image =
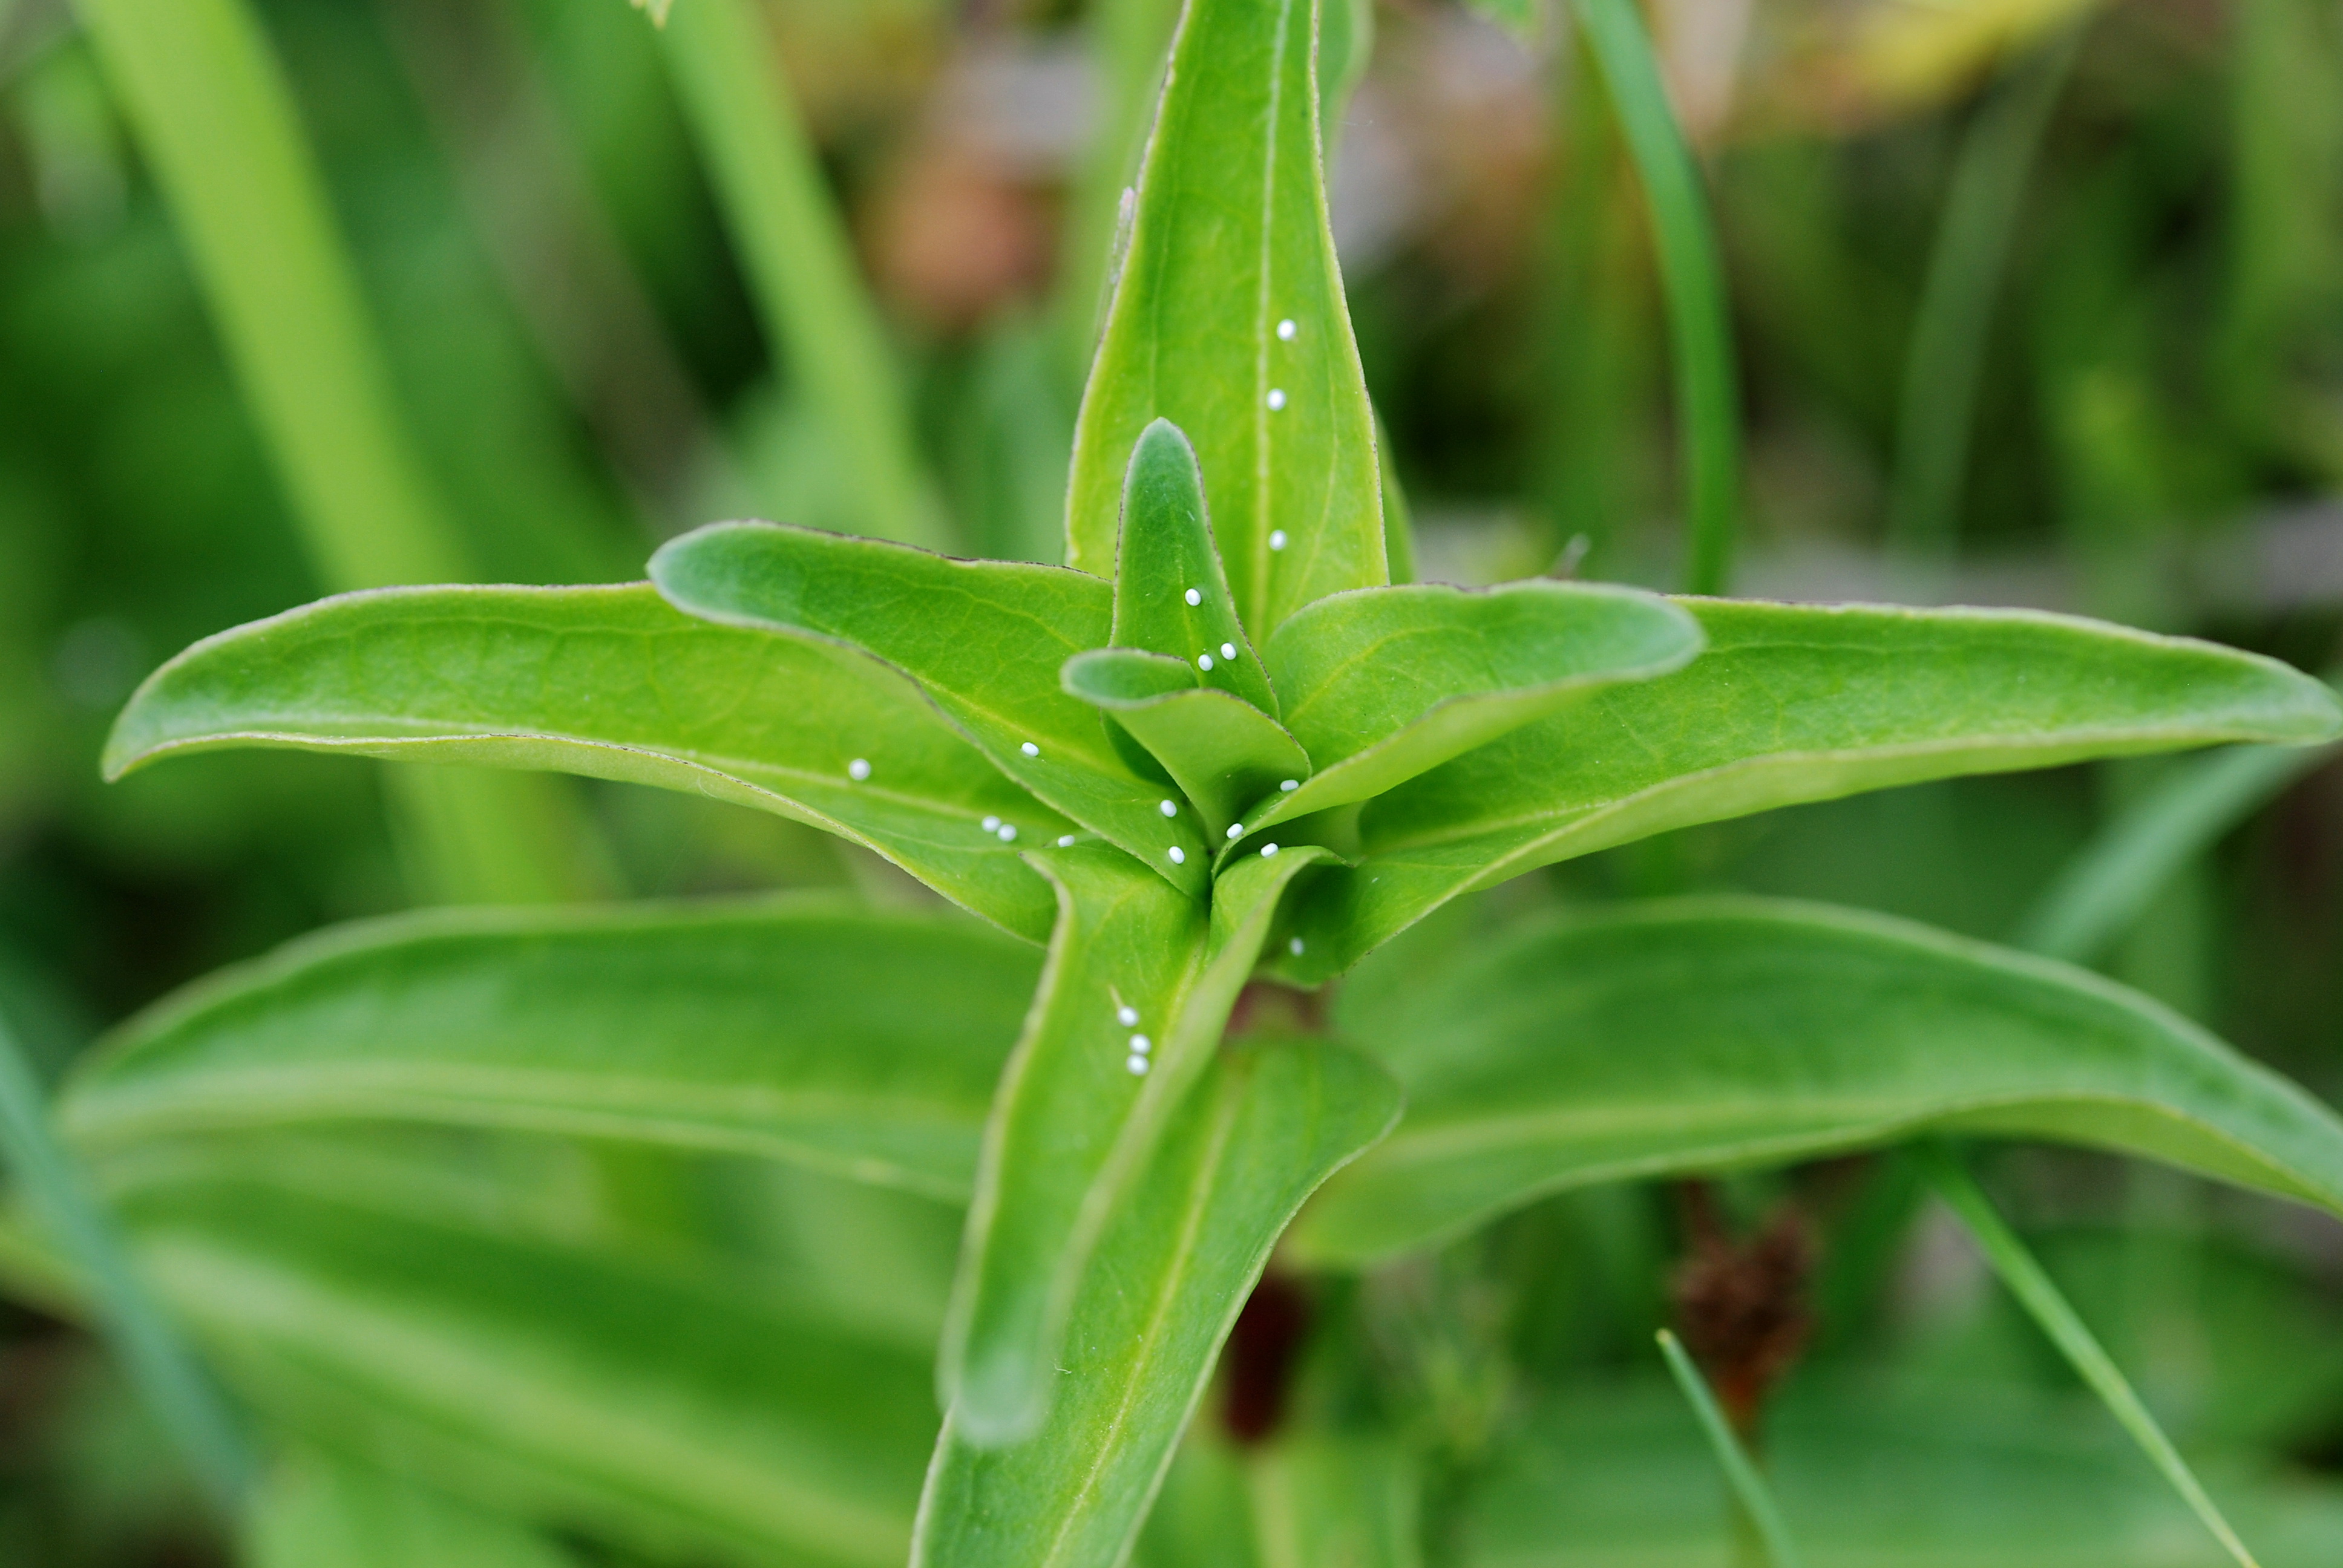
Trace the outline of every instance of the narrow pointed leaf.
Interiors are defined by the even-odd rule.
[[[1567,715],[1528,726],[1403,785],[1361,813],[1362,864],[1319,880],[1300,917],[1313,956],[1293,977],[1322,980],[1456,894],[1493,885],[1531,869],[1668,829],[1926,779],[2234,741],[2313,743],[2343,729],[2343,708],[2326,687],[2275,661],[2206,643],[2035,612],[1806,607],[1740,601],[1685,601],[1708,637],[1707,652],[1674,675],[1601,691]]]
[[[1131,648],[1113,648],[1076,656],[1062,673],[1066,689],[1107,712],[1163,768],[1202,815],[1208,835],[1219,839],[1254,801],[1277,794],[1282,781],[1309,778],[1311,761],[1289,733],[1265,712],[1224,690],[1207,688],[1191,666]]]
[[[1183,433],[1166,419],[1149,424],[1131,454],[1125,478],[1114,593],[1113,645],[1163,655],[1196,669],[1201,686],[1231,693],[1274,719],[1278,702],[1236,611],[1212,528],[1197,457]]]
[[[1297,1242],[1318,1259],[1356,1261],[1424,1244],[1547,1191],[1608,1180],[1791,1161],[1944,1130],[2073,1142],[2140,1155],[2343,1213],[2343,1122],[2326,1106],[2156,1002],[2087,972],[1880,916],[1767,900],[1707,900],[1649,906],[1537,931],[1373,1014],[1346,1020],[1349,1032],[1379,1051],[1408,1089],[1409,1112],[1399,1132],[1327,1191],[1297,1231]]]
[[[251,1511],[244,1559],[252,1568],[572,1568],[578,1561],[552,1540],[518,1521],[477,1509],[408,1480],[320,1453],[307,1452],[287,1459],[261,1488]]]
[[[1703,635],[1691,616],[1665,599],[1630,589],[1536,580],[1477,592],[1436,585],[1343,594],[1319,600],[1286,621],[1271,638],[1266,656],[1294,734],[1319,773],[1299,789],[1276,799],[1247,825],[1252,830],[1313,811],[1365,799],[1525,724],[1563,712],[1604,685],[1645,680],[1682,667],[1701,650]]]
[[[826,899],[769,903],[565,912],[437,911],[332,930],[207,980],[128,1023],[75,1079],[61,1111],[68,1135],[93,1153],[174,1134],[361,1120],[508,1128],[787,1159],[856,1178],[961,1200],[970,1189],[983,1117],[1039,968],[1033,949],[970,922],[853,911]]]
[[[2332,751],[2310,749],[2238,748],[2191,759],[2107,823],[2061,869],[2019,925],[2014,942],[2027,950],[2086,965],[2097,961],[2179,870],[2298,779],[2332,759]]]
[[[1671,1373],[1690,1403],[1745,1517],[1754,1527],[1771,1568],[1798,1568],[1798,1557],[1769,1488],[1717,1403],[1704,1379],[1673,1332],[1662,1328],[1655,1336]]]
[[[2258,1568],[2256,1561],[2125,1377],[2071,1305],[1956,1158],[1939,1144],[1925,1148],[1922,1157],[1936,1191],[1969,1231],[2000,1278],[2177,1493],[2241,1568]]]
[[[993,1446],[1028,1437],[1046,1418],[1070,1313],[1092,1271],[1100,1236],[1129,1205],[1166,1131],[1212,1060],[1230,1013],[1277,916],[1280,897],[1291,881],[1327,858],[1315,848],[1253,858],[1218,879],[1209,919],[1120,855],[1093,847],[1040,857],[1061,887],[1061,916],[1035,1007],[995,1100],[940,1366],[940,1383],[969,1442]]]
[[[964,906],[1036,942],[1046,939],[1053,909],[1047,886],[980,819],[998,815],[1033,843],[1071,826],[992,769],[905,680],[862,656],[828,645],[725,628],[678,613],[646,585],[570,588],[451,588],[383,590],[333,598],[197,642],[147,678],[118,718],[103,759],[109,778],[169,755],[233,747],[275,747],[430,761],[559,770],[681,789],[773,811],[865,844]]]
[[[1286,1221],[1311,1190],[1383,1132],[1397,1111],[1397,1091],[1385,1074],[1356,1053],[1324,1041],[1257,1041],[1218,1051],[1104,1238],[1075,1308],[1047,1425],[1016,1446],[985,1449],[968,1441],[957,1412],[950,1416],[930,1467],[912,1555],[915,1568],[1078,1568],[1118,1562],[1146,1513],[1227,1333]]]
[[[810,1568],[889,1568],[902,1562],[923,1460],[936,1426],[924,1357],[729,1277],[670,1265],[653,1256],[623,1258],[398,1212],[397,1193],[379,1204],[307,1196],[288,1185],[298,1174],[206,1180],[198,1168],[128,1189],[118,1201],[166,1296],[211,1343],[231,1382],[284,1426],[331,1449],[394,1456],[402,1468],[493,1508],[554,1526],[586,1529],[673,1559],[803,1563]]]
[[[1210,876],[1203,830],[1189,813],[1162,817],[1161,787],[1137,775],[1110,743],[1095,711],[1061,689],[1059,673],[1068,658],[1108,643],[1112,612],[1111,587],[1081,572],[1026,563],[962,561],[898,545],[769,524],[722,523],[703,528],[661,547],[650,562],[651,578],[667,599],[690,615],[722,623],[789,632],[860,648],[910,677],[995,765],[1048,805],[1121,847],[1192,898],[1202,898]]]
[[[1237,608],[1258,639],[1299,607],[1328,593],[1387,581],[1373,425],[1327,222],[1314,63],[1317,0],[1191,0],[1173,45],[1170,71],[1141,177],[1133,228],[1081,412],[1068,504],[1070,564],[1103,575],[1111,568],[1125,465],[1144,427],[1160,417],[1175,422],[1195,446]]]

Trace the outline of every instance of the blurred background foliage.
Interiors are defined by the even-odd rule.
[[[1651,13],[1673,95],[1709,176],[1733,307],[1746,421],[1740,594],[2046,606],[2210,636],[2325,669],[2343,652],[2343,14],[2319,0],[1657,0]],[[425,487],[482,580],[619,581],[683,527],[741,514],[864,529],[881,508],[960,552],[1050,559],[1112,217],[1172,6],[1151,0],[769,0],[779,122],[801,123],[837,222],[844,303],[811,323],[774,311],[770,256],[725,219],[725,154],[694,120],[685,10],[664,39],[618,0],[263,0],[256,8],[318,159]],[[102,787],[95,761],[106,722],[141,675],[188,641],[342,587],[294,513],[166,203],[93,43],[61,0],[0,3],[0,1008],[53,1073],[101,1029],[190,978],[318,926],[439,896],[372,767],[278,754],[217,753]],[[1656,1323],[1776,1336],[1783,1382],[1765,1426],[1785,1507],[1856,1543],[1966,1542],[1929,1563],[2197,1563],[2208,1548],[1893,1156],[1675,1189],[1612,1188],[1544,1203],[1452,1250],[1359,1282],[1293,1284],[1316,1335],[1291,1397],[1329,1432],[1386,1418],[1422,1440],[1426,1538],[1485,1563],[1714,1562],[1723,1505],[1697,1434],[1650,1350]],[[1594,76],[1557,15],[1513,29],[1443,0],[1383,0],[1335,158],[1332,212],[1363,357],[1430,578],[1479,583],[1549,571],[1671,587],[1684,547],[1664,317],[1641,194]],[[2343,1511],[2343,1230],[2302,1211],[2079,1152],[1998,1154],[1990,1183],[2070,1293],[2272,1561],[2332,1561]],[[1533,905],[1711,887],[1825,898],[2006,940],[2095,828],[2182,764],[2131,763],[1906,789],[1678,834],[1529,878],[1436,921],[1350,983],[1352,1006]],[[2334,1100],[2343,1097],[2343,767],[2308,769],[2174,876],[2144,918],[2095,959]],[[607,1241],[639,1226],[708,1234],[782,1272],[810,1256],[833,1306],[931,1335],[953,1227],[932,1214],[862,1226],[837,1193],[719,1161],[624,1176],[598,1151],[513,1138],[437,1161],[439,1201],[528,1232]],[[0,1561],[34,1567],[216,1563],[226,1551],[121,1384],[80,1331],[31,1308],[0,1306]],[[650,895],[837,884],[884,901],[924,896],[871,858],[787,823],[665,793],[560,781],[580,819],[573,890]],[[840,424],[834,332],[880,334],[894,384],[868,387],[876,448]],[[1220,1486],[1209,1438],[1182,1462],[1174,1498]],[[910,450],[873,470],[891,418]]]

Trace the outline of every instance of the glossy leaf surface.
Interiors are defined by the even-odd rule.
[[[104,758],[110,777],[173,754],[247,745],[573,772],[696,792],[792,817],[870,846],[964,906],[1037,942],[1046,938],[1052,912],[1047,885],[980,819],[997,814],[1033,843],[1071,826],[1001,776],[902,678],[850,649],[711,624],[677,612],[646,585],[608,588],[392,589],[338,597],[206,638],[170,661],[144,683],[116,722]]]
[[[651,558],[650,575],[665,598],[689,614],[724,623],[795,633],[862,649],[911,678],[995,765],[1046,803],[1122,848],[1193,899],[1202,897],[1209,877],[1203,829],[1191,814],[1160,815],[1161,788],[1135,774],[1109,741],[1095,711],[1061,689],[1060,673],[1068,658],[1108,643],[1112,610],[1111,586],[1082,572],[1024,563],[960,561],[898,545],[759,523],[722,523],[704,528],[666,545]]]
[[[1072,1314],[1048,1422],[1036,1435],[1008,1448],[980,1448],[967,1440],[956,1413],[949,1418],[929,1476],[912,1560],[919,1568],[1065,1568],[1117,1562],[1143,1517],[1227,1333],[1288,1217],[1319,1181],[1381,1134],[1397,1111],[1397,1091],[1384,1073],[1355,1052],[1321,1041],[1235,1045],[1215,1054],[1103,1239]]]
[[[1068,506],[1070,564],[1103,575],[1111,568],[1125,466],[1145,427],[1161,417],[1177,423],[1195,447],[1237,609],[1258,639],[1299,607],[1328,593],[1387,581],[1373,426],[1326,218],[1314,63],[1317,0],[1191,0],[1173,45],[1171,68],[1141,177],[1131,236],[1081,412]]]
[[[1266,655],[1292,731],[1319,773],[1247,824],[1254,829],[1306,813],[1365,799],[1525,724],[1565,709],[1602,685],[1650,678],[1683,666],[1701,650],[1703,636],[1693,618],[1665,599],[1624,588],[1534,580],[1478,592],[1435,585],[1351,593],[1321,599],[1286,621],[1270,640]]]
[[[970,922],[856,911],[829,900],[692,908],[642,905],[599,912],[434,912],[331,931],[214,978],[132,1021],[75,1081],[63,1111],[67,1133],[93,1151],[177,1133],[364,1120],[510,1128],[776,1157],[957,1200],[970,1190],[983,1117],[1039,968],[1033,949]]]
[[[1024,1435],[1041,1422],[1049,1399],[1048,1367],[1087,1250],[1077,1237],[1095,1229],[1099,1179],[1182,1009],[1202,960],[1208,925],[1206,911],[1112,849],[1092,847],[1050,854],[1045,867],[1059,890],[1061,915],[1028,1024],[1001,1079],[985,1143],[940,1373],[945,1399],[963,1408],[963,1423],[986,1443]]]
[[[1163,655],[1196,670],[1199,685],[1229,692],[1273,718],[1278,701],[1237,613],[1209,519],[1208,506],[1194,450],[1178,427],[1160,418],[1147,426],[1132,452],[1125,477],[1114,588],[1113,645]]]
[[[629,1259],[400,1211],[398,1193],[377,1203],[301,1194],[281,1176],[207,1179],[199,1162],[132,1186],[120,1201],[162,1291],[210,1342],[226,1374],[255,1404],[321,1445],[375,1453],[483,1504],[548,1523],[585,1528],[670,1556],[882,1567],[901,1563],[922,1461],[936,1425],[924,1357],[728,1277],[672,1265],[653,1255]]]
[[[1218,839],[1256,800],[1277,795],[1282,781],[1309,778],[1311,761],[1290,734],[1261,709],[1225,690],[1207,688],[1192,667],[1135,648],[1099,649],[1069,660],[1062,678],[1067,689],[1105,711],[1159,762],[1201,814],[1209,836]]]
[[[1317,1259],[1357,1261],[1424,1244],[1542,1193],[1602,1181],[1782,1162],[1906,1138],[1925,1128],[2074,1142],[2140,1155],[2343,1213],[2343,1123],[2328,1108],[2154,1001],[2083,971],[1881,916],[1765,900],[1715,900],[1651,905],[1532,933],[1402,1002],[1344,1021],[1350,1033],[1381,1054],[1406,1086],[1410,1111],[1401,1131],[1325,1193],[1297,1230],[1296,1241]]]
[[[997,1096],[940,1368],[943,1392],[968,1441],[990,1447],[1029,1436],[1046,1417],[1068,1318],[1096,1270],[1099,1239],[1134,1202],[1168,1129],[1212,1061],[1235,1001],[1273,924],[1285,887],[1325,857],[1307,848],[1251,859],[1218,879],[1209,920],[1123,858],[1096,848],[1046,857],[1061,888],[1061,919],[1035,1010]]]
[[[1602,691],[1564,717],[1530,725],[1405,784],[1362,811],[1363,864],[1320,879],[1300,916],[1313,958],[1290,971],[1306,981],[1328,977],[1457,893],[1493,885],[1530,869],[1683,826],[1921,780],[2237,740],[2300,743],[2323,739],[2343,726],[2343,709],[2324,686],[2275,661],[2201,642],[2032,612],[1805,607],[1755,602],[1684,600],[1708,637],[1708,651],[1674,675]]]

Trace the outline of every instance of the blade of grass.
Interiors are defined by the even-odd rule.
[[[1699,1420],[1740,1506],[1757,1533],[1771,1568],[1798,1568],[1798,1558],[1771,1493],[1728,1423],[1701,1374],[1674,1333],[1664,1328],[1655,1336],[1671,1372]]]
[[[235,372],[270,451],[319,579],[335,590],[467,578],[468,555],[397,413],[388,373],[287,85],[257,23],[241,0],[79,0],[78,8],[146,158],[167,200]],[[461,901],[539,901],[573,892],[578,877],[555,849],[564,799],[550,782],[426,771],[399,778],[392,787],[397,817],[431,894]]]
[[[2108,823],[2068,861],[2020,923],[2013,945],[2046,956],[2089,966],[2104,956],[2176,873],[2298,779],[2337,756],[2335,749],[2255,747],[2225,749],[2179,764],[2158,785]]]
[[[2243,1568],[2258,1568],[2256,1562],[2116,1365],[1956,1156],[1941,1142],[1927,1142],[1916,1149],[1923,1169],[1936,1191],[1971,1233],[2004,1282],[2203,1523]]]
[[[1573,0],[1580,29],[1603,75],[1646,196],[1669,318],[1691,536],[1686,589],[1694,594],[1722,594],[1730,579],[1738,522],[1740,448],[1737,374],[1722,273],[1700,175],[1670,106],[1635,0]]]
[[[0,1019],[0,1156],[15,1173],[29,1207],[85,1280],[98,1324],[136,1388],[223,1515],[234,1518],[256,1470],[246,1441],[224,1400],[146,1292],[78,1166],[65,1153],[53,1135],[45,1095],[28,1059],[5,1019]]]
[[[1953,548],[1986,336],[2006,266],[2010,245],[2042,136],[2079,49],[2084,29],[2076,25],[2010,71],[1963,135],[1910,340],[1899,411],[1888,523],[1889,545],[1903,555],[1922,558],[1948,557]]]
[[[951,542],[913,439],[909,407],[876,307],[861,282],[850,242],[762,17],[748,0],[692,0],[674,11],[663,29],[664,52],[689,123],[710,173],[722,216],[739,251],[757,310],[771,347],[836,436],[839,465],[857,487],[864,533],[938,549]]]

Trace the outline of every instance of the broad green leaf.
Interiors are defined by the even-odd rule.
[[[397,1121],[517,1129],[769,1156],[959,1201],[970,1191],[985,1111],[1039,968],[1031,948],[970,922],[856,911],[824,899],[699,907],[641,905],[598,911],[438,911],[332,930],[207,980],[127,1024],[75,1080],[62,1110],[67,1134],[94,1152],[175,1133],[334,1121]]]
[[[861,649],[910,678],[996,766],[1044,802],[1120,846],[1191,897],[1202,899],[1210,877],[1203,828],[1189,813],[1161,814],[1161,789],[1135,773],[1109,740],[1095,710],[1061,689],[1060,672],[1067,658],[1109,642],[1112,588],[1081,571],[1023,563],[962,561],[897,545],[769,524],[724,522],[701,528],[661,547],[649,568],[661,594],[687,613],[716,622],[788,632]],[[842,719],[841,737],[856,732],[850,719]]]
[[[943,1397],[963,1410],[962,1423],[980,1442],[996,1443],[1026,1435],[1042,1421],[1049,1402],[1050,1367],[1084,1261],[1079,1233],[1095,1230],[1099,1178],[1158,1060],[1202,964],[1209,924],[1205,910],[1118,852],[1093,845],[1047,855],[1043,866],[1058,888],[1061,913],[1031,1014],[1002,1075],[986,1138],[939,1373]]]
[[[1241,1042],[1216,1052],[1102,1240],[1080,1296],[1058,1364],[1059,1385],[1047,1424],[1024,1442],[989,1449],[969,1442],[957,1410],[947,1417],[921,1504],[912,1561],[917,1568],[1080,1568],[1119,1561],[1144,1516],[1226,1335],[1286,1221],[1311,1190],[1383,1132],[1397,1111],[1397,1091],[1373,1064],[1340,1045],[1317,1040]]]
[[[1380,1051],[1408,1089],[1409,1115],[1398,1133],[1324,1193],[1296,1231],[1296,1241],[1319,1259],[1354,1262],[1420,1246],[1544,1192],[1604,1181],[1786,1161],[1943,1131],[2076,1142],[2140,1155],[2343,1213],[2343,1124],[2328,1108],[2156,1002],[2087,972],[1880,916],[1767,900],[1700,900],[1638,908],[1539,930],[1344,1025],[1350,1034]]]
[[[982,819],[996,816],[1032,844],[1070,827],[987,764],[906,681],[864,657],[835,646],[722,627],[678,613],[646,585],[570,588],[445,588],[344,595],[220,634],[186,650],[146,679],[116,721],[103,759],[109,778],[167,755],[231,747],[277,747],[419,760],[556,769],[701,793],[808,822],[870,847],[969,909],[1038,942],[1047,937],[1052,907],[1047,886]]]
[[[902,1563],[922,1462],[936,1427],[926,1359],[722,1273],[570,1249],[351,1200],[308,1197],[287,1185],[299,1174],[206,1180],[200,1164],[133,1186],[117,1201],[163,1292],[207,1340],[239,1391],[286,1426],[325,1447],[367,1452],[492,1509],[564,1528],[584,1528],[672,1557],[884,1568]]]
[[[1067,689],[1110,714],[1164,769],[1202,815],[1208,835],[1218,839],[1254,800],[1277,795],[1282,783],[1310,777],[1310,760],[1291,735],[1266,713],[1226,691],[1206,688],[1191,666],[1135,649],[1115,648],[1080,655],[1068,662],[1062,678]]]
[[[1298,915],[1312,957],[1287,970],[1302,981],[1324,980],[1456,894],[1488,887],[1541,865],[1692,824],[1933,779],[2233,741],[2313,743],[2343,729],[2343,707],[2325,687],[2275,661],[2197,641],[2033,612],[1806,607],[1744,601],[1684,600],[1708,636],[1708,651],[1674,675],[1602,691],[1564,716],[1528,726],[1411,781],[1362,810],[1363,863],[1319,879]]]
[[[1157,419],[1143,430],[1131,457],[1124,484],[1119,551],[1115,568],[1112,644],[1118,648],[1145,649],[1193,668],[1200,685],[1231,693],[1274,719],[1278,701],[1236,611],[1213,535],[1195,453],[1183,433],[1168,420]]]
[[[1664,599],[1631,589],[1533,579],[1479,592],[1436,585],[1346,593],[1321,599],[1286,620],[1267,644],[1267,660],[1292,731],[1319,772],[1247,821],[1248,832],[1317,810],[1365,799],[1522,726],[1563,712],[1604,685],[1648,679],[1681,667],[1700,652],[1703,636],[1693,618]]]
[[[1133,227],[1081,412],[1068,503],[1069,563],[1102,575],[1111,569],[1125,465],[1146,426],[1170,418],[1193,442],[1214,512],[1213,528],[1242,621],[1259,639],[1295,609],[1324,594],[1387,581],[1374,430],[1326,217],[1314,57],[1319,0],[1191,0],[1173,45],[1171,67],[1139,185]]]
[[[1218,879],[1209,918],[1122,857],[1095,847],[1041,856],[1061,890],[1061,914],[1036,1005],[995,1098],[940,1371],[942,1389],[968,1440],[990,1447],[1028,1437],[1046,1417],[1067,1320],[1092,1271],[1100,1236],[1128,1209],[1164,1134],[1212,1060],[1230,1013],[1273,925],[1284,888],[1326,858],[1320,849],[1254,856]]]
[[[571,1568],[577,1561],[569,1553],[522,1523],[467,1505],[427,1487],[369,1467],[310,1451],[290,1456],[268,1477],[253,1502],[243,1556],[249,1568]]]

